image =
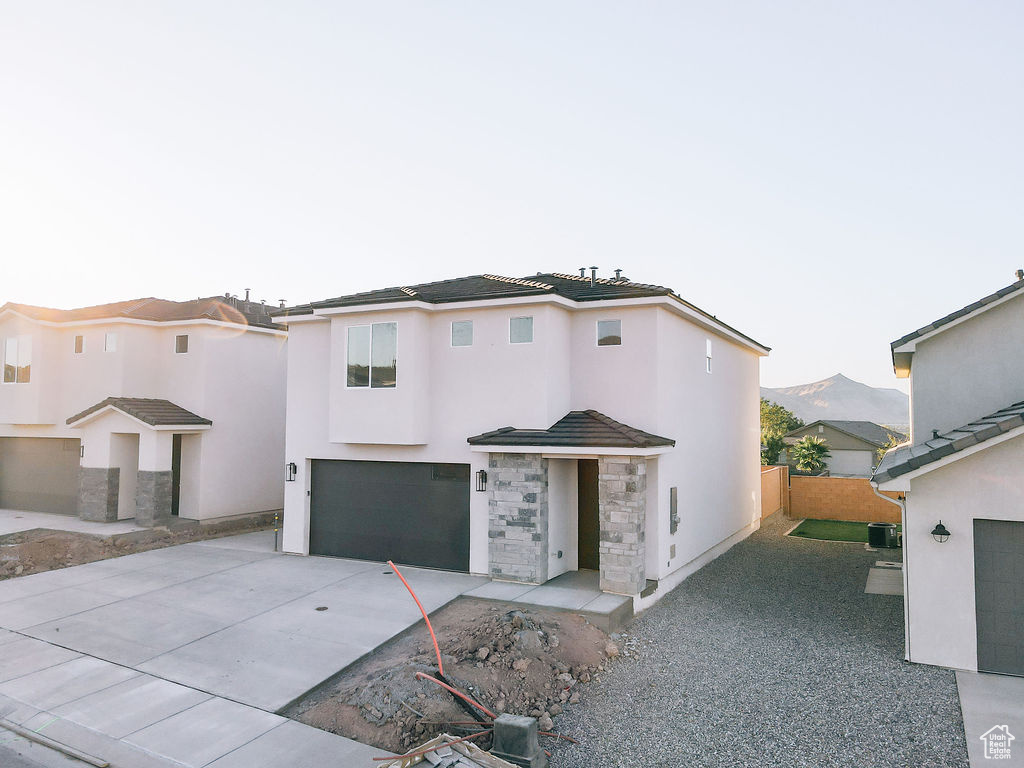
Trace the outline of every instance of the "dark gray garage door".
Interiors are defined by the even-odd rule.
[[[1024,676],[1024,522],[984,520],[974,520],[978,657],[978,669],[982,671]]]
[[[75,439],[13,437],[0,438],[0,508],[17,510],[36,511],[73,515],[77,514],[80,454],[80,441]]]
[[[459,571],[469,571],[469,465],[448,464],[316,460],[312,464],[310,510],[310,553],[379,561],[392,560],[396,562]]]

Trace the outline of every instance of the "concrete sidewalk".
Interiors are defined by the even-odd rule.
[[[1024,678],[992,674],[957,671],[956,676],[970,763],[973,768],[995,764],[1009,768],[1024,767]],[[994,759],[985,757],[986,742],[981,738],[992,729],[1005,725],[1014,738],[1010,743],[1010,759]]]
[[[144,530],[144,528],[136,525],[133,519],[107,523],[86,521],[70,515],[0,509],[0,536],[40,528],[107,536]]]

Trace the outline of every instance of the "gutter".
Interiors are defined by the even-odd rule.
[[[879,491],[877,484],[873,481],[869,481],[869,485],[876,496],[899,507],[901,511],[901,524],[903,532],[903,570],[904,592],[905,624],[905,660],[910,661],[910,617],[909,599],[910,595],[909,584],[909,569],[907,541],[906,498],[906,490],[903,501],[886,496]]]

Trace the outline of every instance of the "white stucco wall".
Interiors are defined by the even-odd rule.
[[[906,567],[909,656],[912,661],[970,670],[977,669],[973,519],[1024,521],[1024,438],[1015,438],[911,480],[907,500],[904,559]],[[952,535],[945,543],[935,542],[930,533],[940,518]]]
[[[9,315],[0,320],[0,337],[28,334],[33,338],[32,382],[25,384],[0,385],[0,436],[81,438],[84,449],[83,467],[119,466],[130,461],[122,441],[110,439],[112,432],[139,436],[139,469],[170,470],[170,434],[157,437],[144,425],[116,414],[104,416],[77,429],[66,426],[65,419],[111,396],[163,398],[215,422],[213,429],[183,440],[181,516],[203,519],[282,508],[283,503],[286,336],[230,326],[191,322],[150,324],[115,321],[52,327]],[[188,353],[176,355],[173,345],[177,334],[189,334]],[[105,334],[117,334],[116,351],[104,351]],[[74,336],[84,335],[85,352],[74,354]]]
[[[1019,354],[1024,345],[1024,293],[1004,303],[918,343],[911,363],[911,422],[913,443],[930,439],[932,430],[944,432],[966,424],[1024,399],[1024,355]]]
[[[827,462],[828,471],[834,476],[870,477],[875,463],[876,454],[872,451],[840,450],[832,449]]]
[[[737,532],[756,527],[760,508],[758,380],[758,355],[663,308],[630,306],[566,308],[545,303],[520,302],[488,307],[446,307],[439,311],[359,310],[319,320],[298,320],[289,327],[288,413],[285,461],[299,465],[299,477],[285,489],[284,550],[308,552],[308,459],[329,459],[469,463],[472,473],[487,466],[488,453],[471,451],[467,437],[506,426],[545,429],[571,410],[595,409],[632,426],[677,440],[677,447],[649,462],[647,535],[649,578],[663,578]],[[392,390],[345,390],[343,340],[348,326],[372,322],[398,322],[398,386]],[[575,567],[576,482],[573,461],[550,460],[551,574]],[[470,492],[470,571],[487,572],[487,494]],[[621,319],[623,345],[597,347],[595,322],[600,319]],[[534,316],[533,344],[509,344],[509,317]],[[451,322],[472,319],[475,333],[472,347],[451,347]],[[668,495],[672,485],[679,487],[681,526],[676,536],[668,536]],[[345,441],[345,421],[359,424],[360,443]],[[713,374],[705,371],[706,339],[713,339]],[[416,400],[415,388],[423,384],[430,398]],[[410,424],[415,401],[423,404]],[[402,352],[413,349],[411,362]],[[430,365],[424,374],[423,354]]]

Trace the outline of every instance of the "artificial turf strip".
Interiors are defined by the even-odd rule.
[[[806,519],[787,535],[796,537],[819,540],[867,543],[868,524],[861,522],[818,520]],[[901,530],[899,525],[896,530]]]

